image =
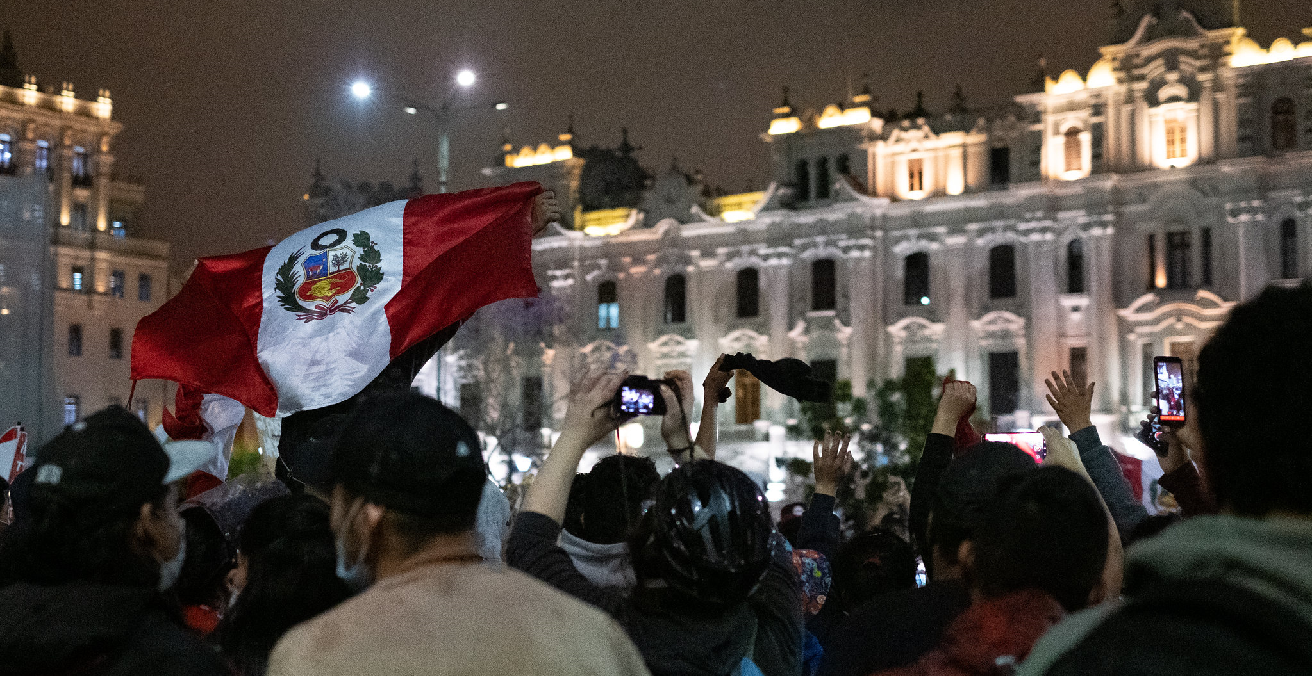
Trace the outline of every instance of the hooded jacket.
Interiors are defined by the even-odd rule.
[[[627,594],[637,584],[636,577],[630,558],[627,543],[600,544],[587,541],[562,528],[558,544],[567,553],[580,573],[590,581],[599,587],[617,590]]]
[[[0,588],[0,674],[12,674],[124,676],[142,674],[157,676],[218,676],[230,673],[217,653],[183,627],[175,613],[171,613],[153,590],[130,587],[77,583],[46,587],[22,582]]]
[[[1312,673],[1312,571],[1312,520],[1295,518],[1247,518],[1232,516],[1201,516],[1178,523],[1156,537],[1139,543],[1127,553],[1125,573],[1125,604],[1090,609],[1071,616],[1039,642],[1018,673],[1024,675],[1153,673],[1157,674]]]
[[[1065,616],[1065,611],[1055,599],[1040,590],[1023,590],[974,604],[957,618],[947,630],[940,645],[922,657],[913,666],[880,672],[880,676],[990,676],[1001,673],[1023,660],[1038,639]]]

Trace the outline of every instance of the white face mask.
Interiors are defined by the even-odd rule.
[[[344,534],[365,502],[360,498],[348,513],[347,517],[343,523],[343,534],[335,537],[336,561],[336,575],[350,588],[357,593],[365,589],[372,584],[372,573],[366,561],[369,545],[367,538],[363,541],[357,560],[353,563],[348,565],[346,561],[347,555]]]
[[[182,570],[186,555],[186,539],[184,530],[181,537],[178,550],[175,556],[171,559],[161,564],[160,569],[159,581],[157,589],[161,592],[169,590],[176,584]]]

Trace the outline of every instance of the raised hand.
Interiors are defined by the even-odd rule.
[[[1051,378],[1044,381],[1050,392],[1046,397],[1048,402],[1057,413],[1061,421],[1072,433],[1092,426],[1091,417],[1092,402],[1096,383],[1085,384],[1083,377],[1074,377],[1064,369],[1060,375],[1055,371],[1051,372]]]
[[[623,420],[613,415],[610,404],[628,372],[610,373],[598,370],[587,372],[572,384],[568,408],[562,431],[562,437],[568,436],[569,440],[584,450],[599,441],[607,434],[614,431]]]
[[[534,237],[544,231],[549,223],[561,221],[562,211],[554,191],[547,190],[535,197],[531,221],[531,232]]]
[[[669,371],[664,374],[665,379],[674,383],[679,390],[677,398],[673,389],[667,384],[661,384],[661,394],[666,404],[666,412],[661,425],[662,436],[670,449],[685,449],[692,445],[689,429],[689,422],[693,405],[693,382],[690,372],[682,370]]]
[[[813,448],[813,469],[815,480],[815,493],[834,496],[839,483],[844,480],[851,471],[853,460],[849,447],[851,435],[839,435],[832,432],[826,432],[825,437],[815,442]]]
[[[1055,428],[1046,425],[1039,428],[1044,437],[1047,453],[1044,464],[1063,467],[1074,471],[1089,480],[1089,476],[1080,458],[1078,449],[1073,441],[1063,435]]]
[[[726,355],[721,354],[718,358],[703,382],[704,402],[715,401],[719,403],[727,402],[732,393],[726,385],[735,374],[731,371],[721,371],[720,367]]]

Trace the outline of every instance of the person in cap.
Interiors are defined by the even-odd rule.
[[[197,675],[228,673],[219,656],[183,627],[177,607],[166,602],[161,594],[176,582],[185,554],[183,526],[178,514],[179,482],[203,464],[214,450],[208,442],[175,442],[163,447],[140,420],[121,407],[109,407],[68,428],[39,450],[36,465],[23,472],[33,476],[20,521],[0,539],[0,674],[48,674],[63,673]]]
[[[591,582],[557,543],[572,481],[583,453],[622,423],[609,405],[626,374],[593,373],[575,382],[562,434],[525,496],[523,509],[515,521],[507,547],[507,562],[610,613],[627,629],[653,674],[719,674],[764,672],[769,675],[800,674],[803,627],[798,577],[789,555],[771,556],[772,518],[760,487],[742,471],[700,456],[689,435],[683,406],[668,383],[660,387],[668,409],[661,430],[673,456],[692,455],[657,484],[652,502],[628,541],[637,582],[631,594]],[[665,374],[688,396],[692,390],[692,379],[685,371]]]
[[[962,380],[947,383],[918,468],[912,507],[912,527],[931,578],[928,586],[883,594],[857,608],[830,633],[819,673],[825,676],[865,676],[877,671],[908,666],[939,644],[947,627],[971,604],[970,592],[964,582],[960,555],[982,523],[1004,478],[1037,468],[1034,458],[1012,444],[982,441],[965,449],[959,457],[953,458],[954,441],[961,418],[975,407],[976,387]],[[921,503],[927,496],[932,503],[928,510]]]
[[[277,644],[270,658],[269,675],[534,673],[551,674],[646,674],[641,658],[620,627],[602,613],[513,569],[481,557],[474,531],[486,475],[477,435],[463,419],[433,399],[412,393],[382,394],[360,402],[341,432],[332,459],[331,527],[335,536],[338,577],[361,593],[337,607],[293,629]]]

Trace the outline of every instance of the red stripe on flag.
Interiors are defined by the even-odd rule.
[[[177,382],[196,391],[220,394],[241,402],[267,418],[276,415],[278,398],[275,388],[258,362],[256,344],[262,313],[262,278],[264,261],[271,247],[264,247],[244,253],[199,259],[195,269],[178,294],[138,323],[132,342],[131,371],[133,380],[162,379]]]
[[[390,357],[395,358],[409,348],[451,324],[468,318],[480,307],[509,298],[535,298],[538,293],[532,270],[530,221],[535,197],[544,191],[539,184],[526,182],[504,187],[425,196],[408,201],[404,213],[404,263],[401,289],[385,306],[391,332]]]

